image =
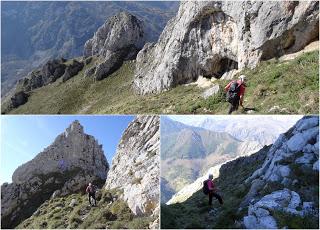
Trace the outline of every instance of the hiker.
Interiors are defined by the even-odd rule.
[[[238,110],[239,105],[244,108],[243,105],[243,101],[245,92],[246,84],[246,79],[245,75],[241,75],[238,80],[234,80],[229,83],[225,88],[225,90],[227,93],[227,100],[230,104],[230,106],[228,114],[230,114],[234,111]]]
[[[95,191],[96,193],[95,189],[96,190],[94,185],[91,184],[93,183],[89,183],[86,189],[86,193],[88,193],[89,202],[91,206],[96,206],[96,205]],[[94,201],[94,204],[91,204],[91,200],[90,198],[92,197]]]
[[[217,199],[222,206],[223,202],[222,198],[216,191],[216,189],[213,182],[213,176],[214,175],[210,174],[208,179],[203,182],[203,191],[205,194],[209,196],[209,206],[213,205],[212,204],[212,198],[215,197]]]

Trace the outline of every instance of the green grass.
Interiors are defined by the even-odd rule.
[[[285,212],[279,211],[274,211],[272,214],[275,219],[277,220],[278,226],[279,228],[296,229],[302,229],[300,228],[309,229],[317,229],[319,228],[318,219],[317,221],[318,218],[314,216],[305,216],[303,217],[295,215],[290,214]]]
[[[242,72],[249,77],[247,92],[247,104],[257,109],[258,111],[267,112],[272,106],[276,105],[287,109],[290,113],[305,114],[318,113],[319,93],[319,80],[318,76],[319,70],[319,51],[304,54],[292,61],[286,62],[281,62],[274,60],[264,62],[257,68],[253,70],[246,70]]]
[[[139,229],[148,228],[150,222],[154,220],[153,218],[145,216],[135,216],[124,201],[120,200],[121,191],[117,190],[107,190],[97,195],[97,207],[90,207],[88,200],[87,195],[78,194],[74,194],[64,197],[57,198],[47,201],[39,207],[40,212],[40,216],[32,216],[19,224],[16,228],[33,229],[49,228],[52,229],[56,228],[87,229],[123,228]],[[70,207],[69,205],[72,199],[76,199],[77,203],[74,207]],[[117,200],[113,201],[114,197]]]
[[[60,79],[54,83],[33,91],[26,104],[10,111],[10,113],[26,114],[30,113],[37,114],[71,114],[75,113],[100,114],[120,114],[149,113],[153,114],[200,113],[226,114],[229,106],[225,99],[223,90],[205,100],[201,96],[204,90],[193,85],[186,86],[182,85],[156,95],[141,96],[134,93],[132,89],[135,62],[125,62],[121,68],[102,81],[95,82],[92,78],[84,78],[84,71],[92,66],[96,60],[94,60],[77,75],[63,84]],[[244,106],[249,107],[254,107],[257,114],[268,114],[270,109],[274,106],[284,107],[286,111],[272,111],[273,114],[289,113],[296,114],[309,114],[318,113],[319,96],[318,91],[319,84],[318,73],[318,51],[304,54],[292,61],[281,62],[277,60],[263,62],[256,68],[252,70],[247,69],[239,73],[247,75],[248,81]],[[7,113],[7,100],[3,100],[2,105],[2,113]],[[222,90],[228,81],[217,81]],[[246,113],[241,109],[236,114]]]

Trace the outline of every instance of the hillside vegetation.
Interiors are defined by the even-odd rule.
[[[229,105],[225,100],[223,89],[228,82],[222,80],[216,81],[220,86],[220,91],[215,95],[205,99],[201,95],[205,90],[193,85],[181,85],[168,91],[155,95],[140,96],[134,93],[132,87],[135,63],[131,61],[123,64],[121,68],[102,81],[95,81],[90,78],[84,78],[84,71],[92,65],[87,66],[76,76],[64,83],[60,79],[54,83],[32,91],[27,103],[11,111],[7,111],[6,100],[2,104],[2,113],[23,114],[70,114],[74,113],[87,114],[128,114],[137,113],[174,114],[179,113],[226,114]],[[319,95],[318,91],[319,85],[319,64],[318,51],[313,51],[302,55],[290,61],[271,60],[263,62],[254,70],[246,69],[239,74],[246,74],[248,80],[244,106],[256,109],[254,113],[263,114],[311,114],[318,113]],[[245,114],[244,110],[240,109],[234,114]]]
[[[97,200],[97,206],[92,208],[89,204],[87,195],[80,194],[74,194],[64,197],[59,197],[48,200],[38,208],[38,210],[29,218],[25,220],[17,226],[17,228],[26,229],[44,229],[42,228],[51,229],[63,228],[80,229],[107,229],[105,228],[117,229],[122,228],[139,229],[148,228],[152,218],[142,216],[138,217],[133,214],[125,202],[120,199],[121,191],[113,190],[109,190],[98,193]],[[74,205],[71,204],[73,199],[75,201]]]
[[[185,202],[169,205],[161,204],[161,228],[172,229],[180,229],[184,228],[189,229],[198,229],[204,228],[208,229],[239,228],[244,228],[242,220],[244,216],[248,213],[248,206],[242,206],[242,202],[249,191],[251,185],[245,184],[245,179],[249,177],[256,169],[260,168],[264,161],[267,153],[270,148],[266,146],[257,153],[247,157],[242,157],[222,166],[220,170],[220,176],[215,181],[218,192],[224,200],[224,204],[220,205],[218,201],[213,198],[213,207],[208,206],[208,197],[203,194],[201,190],[197,192]],[[296,164],[291,163],[290,167],[294,168],[292,177],[304,183],[294,188],[299,194],[303,194],[304,198],[311,200],[318,206],[318,197],[319,188],[318,184],[319,174],[313,171],[303,172],[303,168]],[[318,218],[314,216],[303,216],[291,215],[282,211],[277,211],[272,214],[281,228],[300,228],[318,229],[319,223]],[[285,188],[282,184],[275,182],[268,182],[259,193],[260,198],[267,194]]]

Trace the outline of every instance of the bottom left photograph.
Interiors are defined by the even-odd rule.
[[[1,116],[1,228],[43,229],[70,228],[91,229],[95,228],[104,229],[152,229],[159,228],[159,189],[160,139],[159,126],[160,120],[158,116]]]

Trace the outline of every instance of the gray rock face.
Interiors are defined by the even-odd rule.
[[[29,73],[27,77],[20,80],[19,81],[17,85],[17,88],[22,88],[24,92],[28,92],[34,89],[41,87],[50,83],[54,82],[64,74],[66,67],[67,66],[63,63],[67,60],[63,59],[55,59],[49,61],[40,68],[30,73]]]
[[[281,182],[290,175],[290,168],[285,164],[281,162],[291,157],[295,159],[294,162],[300,164],[304,164],[309,167],[317,161],[319,157],[319,118],[316,116],[308,116],[298,121],[298,122],[289,133],[285,135],[283,134],[279,137],[273,145],[268,154],[268,159],[264,163],[262,167],[253,173],[251,177],[247,179],[247,182],[255,179],[260,178],[267,181],[274,181]],[[307,129],[302,129],[298,127],[307,127]],[[301,152],[304,156],[299,157]]]
[[[91,68],[90,68],[85,71],[85,77],[89,77],[93,75],[94,74],[96,70],[96,66],[95,66]]]
[[[160,140],[159,125],[160,120],[158,116],[138,116],[128,127],[124,133],[118,146],[116,154],[113,159],[112,164],[113,165],[108,175],[106,182],[106,189],[118,188],[123,189],[124,193],[123,199],[127,202],[131,210],[137,215],[141,214],[154,215],[159,211],[159,176],[160,178],[159,165],[160,160],[159,153]]]
[[[294,215],[298,215],[302,216],[311,214],[316,216],[319,213],[314,212],[311,206],[313,202],[306,200],[302,201],[301,194],[306,199],[314,199],[314,197],[307,196],[303,194],[304,190],[300,190],[299,195],[298,192],[292,191],[292,187],[298,189],[301,185],[299,181],[303,179],[297,177],[295,173],[291,171],[293,166],[311,172],[318,169],[313,165],[318,164],[319,154],[319,116],[306,116],[300,120],[286,133],[281,135],[271,147],[261,168],[255,171],[246,181],[246,183],[251,183],[251,187],[249,192],[246,196],[242,203],[242,207],[251,202],[248,211],[248,215],[244,217],[244,224],[246,228],[278,228],[277,224],[271,212],[275,210],[286,212]],[[269,183],[275,183],[285,188],[259,198],[259,193],[261,189],[265,187]]]
[[[270,194],[265,196],[260,200],[254,204],[249,206],[248,215],[244,217],[244,224],[246,228],[251,229],[274,229],[278,228],[276,221],[272,216],[271,212],[276,210],[285,212],[291,214],[302,216],[307,215],[314,212],[313,202],[303,202],[302,204],[299,194],[295,192],[288,189],[284,189],[282,190],[275,191]]]
[[[285,1],[221,1],[183,1],[175,18],[171,19],[168,23],[156,44],[146,44],[137,56],[137,60],[134,84],[134,88],[141,94],[160,92],[180,84],[188,83],[196,80],[200,76],[221,78],[224,73],[247,67],[253,68],[261,61],[300,50],[310,42],[318,38],[319,28],[319,3],[315,1]]]
[[[2,228],[12,228],[29,216],[46,200],[52,196],[63,196],[73,192],[82,191],[89,182],[102,183],[106,179],[109,168],[107,161],[103,153],[102,147],[93,136],[88,135],[83,132],[83,128],[77,120],[67,128],[65,132],[59,135],[52,144],[45,149],[30,161],[18,167],[13,174],[12,179],[13,183],[9,184],[5,184],[1,186],[2,195],[1,200]]]
[[[213,95],[217,94],[218,93],[220,88],[219,85],[215,85],[211,87],[203,92],[202,97],[206,99]]]
[[[55,59],[49,61],[40,68],[36,70],[31,72],[24,78],[19,80],[16,85],[15,91],[12,96],[9,96],[11,101],[10,108],[16,108],[26,103],[28,98],[28,92],[54,82],[59,78],[65,73],[66,66],[64,63],[66,60],[62,58],[60,59]]]
[[[13,108],[15,108],[19,107],[19,106],[24,104],[28,101],[28,97],[29,95],[23,91],[22,91],[15,93],[11,98],[11,104]]]
[[[98,55],[104,59],[97,67],[95,74],[95,80],[101,80],[121,66],[124,60],[129,60],[134,58],[138,52],[143,46],[146,40],[143,22],[131,14],[124,12],[122,12],[108,19],[97,31],[92,38],[85,43],[84,50],[84,57]]]
[[[270,194],[265,196],[259,201],[254,204],[249,206],[248,215],[244,217],[244,224],[246,228],[261,229],[259,228],[270,229],[274,229],[278,228],[277,225],[276,220],[271,216],[270,211],[277,210],[281,210],[287,212],[296,214],[300,212],[295,209],[301,204],[300,196],[296,192],[286,189],[283,190],[276,191]]]
[[[76,61],[78,60],[73,60],[72,64],[66,67],[65,71],[62,77],[62,81],[64,82],[68,80],[79,73],[83,68],[84,67],[84,63],[82,62]]]

